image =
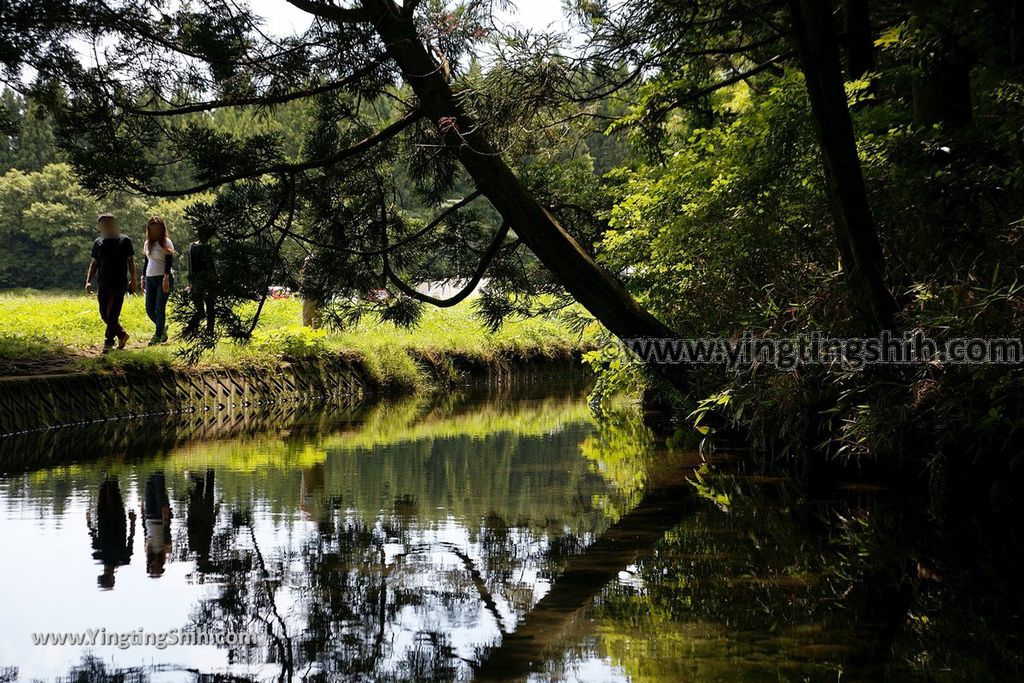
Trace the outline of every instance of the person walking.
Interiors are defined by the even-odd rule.
[[[130,337],[120,324],[119,320],[126,292],[135,293],[137,278],[134,249],[130,237],[120,234],[117,220],[112,214],[104,214],[98,217],[99,236],[94,242],[86,277],[85,288],[88,293],[93,294],[93,280],[95,276],[100,315],[105,325],[104,354],[114,348],[115,338],[119,349],[123,349]]]
[[[191,244],[188,251],[188,263],[189,293],[194,306],[194,313],[184,332],[185,337],[194,337],[205,317],[207,335],[214,335],[215,319],[215,294],[216,270],[212,247],[204,239],[200,238]]]
[[[300,270],[300,282],[299,293],[302,299],[302,323],[304,327],[308,327],[314,330],[320,329],[321,321],[319,306],[310,291],[310,284],[313,278],[313,270],[316,266],[314,256],[310,255],[304,259],[303,264]]]
[[[148,221],[144,246],[145,267],[142,285],[145,293],[146,313],[155,326],[155,333],[148,344],[152,346],[167,341],[166,318],[166,307],[173,284],[172,264],[175,252],[167,227],[163,219],[158,216],[152,216]]]

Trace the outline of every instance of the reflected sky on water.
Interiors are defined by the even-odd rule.
[[[865,488],[811,501],[782,480],[741,476],[719,463],[708,468],[694,452],[665,450],[627,405],[595,418],[578,390],[401,401],[338,411],[285,411],[269,418],[196,416],[189,425],[154,422],[39,436],[0,444],[0,536],[8,550],[0,567],[4,619],[0,620],[0,680],[206,680],[208,675],[248,680],[453,681],[457,680],[676,681],[866,680],[874,677],[883,658],[891,671],[911,677],[934,664],[912,660],[921,650],[913,640],[894,667],[885,633],[888,616],[877,605],[898,604],[905,561],[870,563],[857,559],[857,548],[871,542],[868,520],[887,510],[877,491]],[[157,635],[180,629],[254,634],[254,643],[238,645],[97,647],[32,645],[32,633],[141,630]],[[20,452],[39,469],[18,468]]]

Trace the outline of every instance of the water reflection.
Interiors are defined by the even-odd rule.
[[[163,575],[166,561],[171,548],[171,511],[164,472],[156,471],[146,476],[143,509],[146,555],[146,571],[153,579]]]
[[[0,481],[0,534],[21,538],[31,557],[68,559],[44,567],[0,565],[4,584],[27,587],[5,599],[28,618],[0,624],[0,661],[17,663],[20,677],[102,678],[136,670],[148,676],[172,670],[254,678],[336,677],[387,680],[466,678],[480,651],[513,630],[565,564],[611,523],[610,512],[627,510],[631,501],[579,449],[595,432],[580,392],[573,391],[541,396],[498,395],[485,402],[453,397],[439,403],[418,398],[324,417],[312,414],[235,438],[188,442],[181,427],[168,426],[177,436],[146,436],[141,423],[124,430],[107,450],[81,432],[78,441],[94,445],[94,452],[72,448],[73,439],[48,436],[52,454],[64,449],[74,463],[17,474],[15,446],[5,444],[9,474]],[[141,627],[154,633],[176,628],[259,633],[257,644],[191,648],[24,647],[33,633],[104,628],[113,633]],[[90,552],[85,558],[73,556],[78,513],[88,517]],[[84,571],[97,575],[87,558],[101,566],[103,593],[90,592],[79,580]],[[136,509],[142,533],[135,533]]]
[[[809,498],[789,481],[741,475],[729,463],[705,464],[695,453],[666,451],[630,410],[612,410],[596,423],[578,390],[545,394],[421,399],[321,413],[304,412],[255,430],[256,421],[203,416],[203,427],[170,427],[175,435],[146,435],[144,424],[122,431],[111,448],[72,452],[69,438],[49,437],[48,463],[66,453],[68,464],[24,471],[12,466],[0,481],[0,537],[31,561],[0,563],[5,609],[20,618],[0,620],[0,680],[60,679],[72,681],[155,680],[453,681],[460,680],[672,681],[853,680],[934,677],[937,667],[979,651],[977,640],[951,638],[950,631],[976,631],[983,621],[949,605],[952,572],[925,561],[896,502],[879,490],[849,489]],[[180,647],[31,646],[33,633],[105,629],[112,634],[141,628],[157,634],[174,629],[258,634],[253,642]],[[975,680],[995,680],[1017,660],[1008,655],[997,670],[974,655],[969,668]],[[15,464],[14,444],[0,447]]]
[[[203,573],[211,571],[213,566],[210,558],[213,536],[219,510],[215,494],[215,471],[208,467],[203,476],[189,473],[190,485],[187,511],[188,553],[195,558],[196,570]]]
[[[92,557],[103,566],[103,572],[97,579],[100,588],[113,589],[115,582],[115,570],[120,566],[129,564],[132,556],[136,524],[136,515],[133,509],[126,512],[117,477],[106,476],[99,487],[95,519],[88,512],[86,519],[94,550]]]

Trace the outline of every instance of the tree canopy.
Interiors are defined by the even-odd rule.
[[[552,283],[522,251],[527,241],[555,270],[585,268],[626,303],[630,298],[571,235],[593,233],[595,222],[588,207],[579,207],[579,184],[594,183],[593,174],[578,172],[564,148],[585,144],[586,131],[566,123],[582,113],[550,98],[532,66],[501,58],[485,73],[471,57],[491,37],[489,4],[479,2],[452,8],[436,2],[399,8],[383,3],[348,10],[317,2],[292,3],[316,17],[304,35],[281,38],[268,35],[249,11],[223,2],[164,8],[147,2],[104,3],[82,2],[71,7],[23,2],[9,7],[6,24],[22,37],[4,59],[10,77],[29,67],[37,74],[30,93],[52,111],[64,153],[85,187],[98,192],[133,192],[166,199],[211,192],[211,199],[191,206],[187,217],[196,234],[217,244],[224,280],[224,317],[233,317],[232,303],[262,296],[270,283],[296,281],[299,263],[311,262],[303,291],[333,306],[339,320],[348,320],[370,307],[399,322],[415,321],[421,296],[409,283],[443,269],[446,278],[467,282],[468,293],[487,272],[490,287],[484,299],[495,322],[517,306],[507,295],[553,292]],[[281,110],[293,112],[291,133],[251,122],[264,115],[279,119]],[[104,49],[91,64],[74,43],[85,39]],[[539,222],[552,234],[532,237],[526,224]],[[390,288],[396,296],[365,298],[367,290]],[[652,325],[654,321],[633,304],[627,314]],[[462,168],[469,160],[484,161],[475,171]],[[369,21],[371,13],[388,21]]]

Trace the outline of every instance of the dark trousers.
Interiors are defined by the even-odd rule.
[[[169,499],[166,486],[166,479],[165,474],[161,469],[150,474],[145,482],[143,503],[144,505],[144,514],[146,519],[162,519],[163,509],[169,507]]]
[[[109,345],[113,344],[115,337],[125,333],[119,321],[126,291],[124,288],[105,287],[101,285],[98,289],[98,299],[100,314],[102,319],[106,325],[105,336],[105,342]]]
[[[195,311],[187,327],[188,331],[193,332],[197,331],[204,318],[206,322],[207,333],[211,335],[214,333],[215,321],[215,297],[212,292],[206,292],[199,288],[192,286],[191,295]]]
[[[166,325],[166,306],[170,294],[163,291],[163,275],[158,276],[151,276],[146,278],[146,292],[145,301],[147,314],[156,327],[155,336],[160,337],[165,333]],[[173,276],[170,283],[173,288]]]

